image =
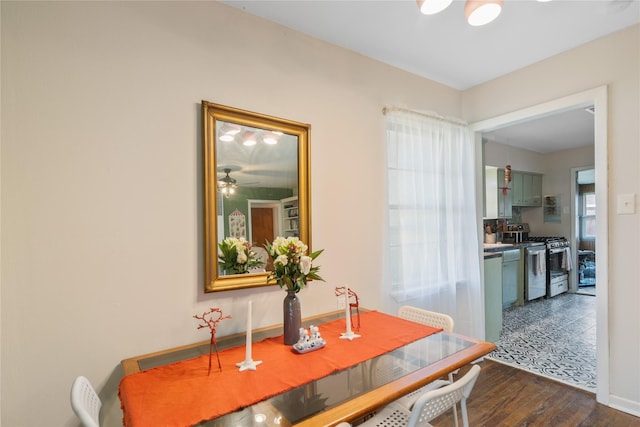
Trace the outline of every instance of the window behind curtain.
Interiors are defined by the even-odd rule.
[[[480,286],[479,250],[475,198],[475,150],[469,129],[464,125],[407,111],[391,111],[386,114],[387,174],[387,218],[385,264],[385,278],[382,298],[384,311],[396,312],[400,305],[408,304],[451,315],[456,323],[455,331],[481,338],[484,333]]]

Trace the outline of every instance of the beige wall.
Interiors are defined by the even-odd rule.
[[[637,212],[638,206],[637,195],[640,191],[640,174],[637,166],[640,158],[640,25],[627,29],[469,90],[463,93],[464,118],[472,122],[486,119],[605,85],[608,89],[608,186],[609,247],[608,282],[609,286],[610,394],[612,404],[640,415],[640,370],[628,368],[636,365],[640,357],[640,315],[636,308],[640,302],[639,278],[640,240],[640,223]],[[636,215],[617,215],[616,210],[617,195],[628,193],[636,194]]]
[[[106,427],[121,424],[117,395],[121,358],[208,338],[196,329],[192,316],[214,305],[233,315],[249,299],[253,299],[255,326],[279,322],[283,292],[275,288],[202,294],[201,174],[199,101],[203,99],[312,124],[313,247],[326,249],[321,262],[326,283],[314,284],[301,295],[305,316],[334,308],[333,287],[347,283],[360,294],[363,305],[374,308],[380,304],[384,202],[384,140],[382,106],[396,105],[478,120],[604,84],[610,84],[610,182],[614,192],[638,192],[638,28],[613,36],[463,93],[411,75],[213,2],[178,3],[0,2],[2,23],[2,237],[1,292],[2,426],[12,427],[46,425],[77,426],[68,404],[69,385],[77,374],[87,375],[100,391],[106,405]],[[626,369],[638,360],[638,243],[638,216],[618,217],[611,212],[611,298],[617,309],[611,312],[612,340],[612,392],[636,406],[639,399],[637,371]],[[242,314],[218,327],[221,335],[243,329]]]
[[[540,173],[543,173],[544,163],[544,155],[536,152],[503,144],[488,140],[484,145],[484,152],[485,164],[489,166],[503,167],[508,164],[512,166],[512,170]]]
[[[460,117],[460,92],[315,40],[215,2],[102,2],[1,2],[2,13],[2,426],[76,426],[68,401],[70,383],[78,373],[89,377],[106,401],[106,427],[120,425],[121,417],[116,391],[121,375],[118,362],[127,357],[205,339],[209,334],[197,330],[193,315],[214,306],[236,317],[219,325],[218,334],[223,335],[244,329],[243,314],[235,310],[253,299],[255,327],[281,322],[282,290],[256,289],[203,295],[202,267],[200,105],[202,99],[312,124],[313,247],[327,249],[319,260],[326,283],[314,283],[301,294],[304,316],[337,308],[332,288],[347,283],[360,294],[363,306],[377,308],[380,304],[384,202],[384,156],[383,105],[400,105]]]
[[[572,169],[594,165],[594,147],[585,147],[557,152],[545,156],[545,165],[543,171],[543,195],[549,195],[560,196],[560,201],[562,209],[561,219],[561,223],[544,223],[543,209],[531,210],[526,210],[527,220],[534,223],[539,224],[536,234],[546,236],[553,236],[557,235],[564,236],[568,238],[571,236],[571,223],[572,219],[571,210],[571,195]]]

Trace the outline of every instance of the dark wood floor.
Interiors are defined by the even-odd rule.
[[[486,360],[478,364],[483,368],[467,402],[470,426],[475,427],[485,426],[490,427],[555,426],[608,426],[615,427],[640,426],[640,418],[622,412],[597,403],[594,394],[505,365],[492,361]],[[454,426],[452,410],[431,422],[435,427]],[[456,378],[460,378],[468,369],[462,369]]]

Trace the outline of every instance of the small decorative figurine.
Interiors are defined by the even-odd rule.
[[[320,349],[326,345],[326,341],[322,338],[318,327],[311,324],[308,331],[304,328],[299,328],[299,339],[297,343],[293,344],[293,349],[299,353],[305,353],[316,350]]]
[[[210,329],[211,334],[208,371],[208,375],[210,375],[211,369],[211,361],[214,347],[215,348],[219,370],[222,371],[222,369],[215,336],[217,325],[221,320],[232,317],[229,315],[223,315],[221,309],[212,307],[208,312],[204,312],[201,316],[196,315],[192,316],[196,319],[201,320],[204,322],[198,325],[197,329],[201,329],[207,327]]]

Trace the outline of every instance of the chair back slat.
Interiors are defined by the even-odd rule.
[[[71,390],[71,405],[74,412],[81,422],[84,427],[99,427],[99,416],[102,405],[101,401],[95,390],[88,379],[83,376],[78,376],[73,382]]]
[[[435,390],[429,391],[420,397],[415,403],[407,426],[411,427],[426,426],[432,420],[459,403],[461,404],[462,412],[463,426],[468,427],[468,420],[466,408],[466,401],[477,379],[481,369],[478,365],[474,365],[463,377],[451,384]]]
[[[431,311],[411,306],[406,305],[399,308],[398,313],[398,317],[437,328],[441,328],[446,332],[453,332],[454,326],[453,318],[446,314]]]

